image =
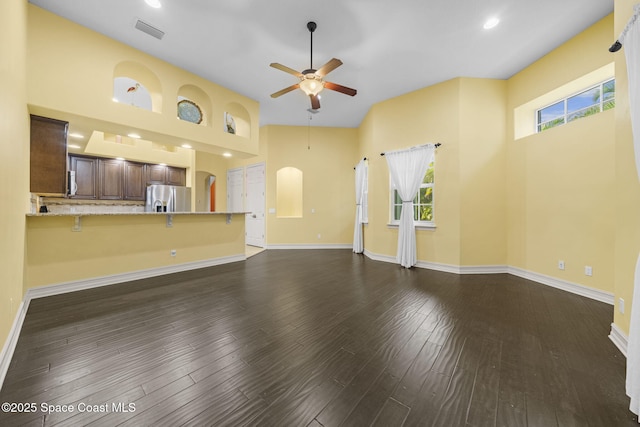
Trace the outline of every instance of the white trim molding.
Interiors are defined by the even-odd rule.
[[[611,330],[609,338],[625,357],[627,357],[627,348],[628,338],[626,334],[616,325],[613,322],[611,325]]]
[[[13,324],[0,355],[0,390],[8,371],[30,302],[33,299],[116,284],[174,273],[221,265],[246,260],[246,254],[240,254],[223,257],[155,268],[111,275],[50,285],[29,289],[26,293],[17,313]]]
[[[29,301],[23,302],[20,305],[6,341],[0,354],[0,389],[1,389],[10,365],[25,317],[29,305]]]
[[[291,249],[352,249],[353,245],[350,243],[346,244],[273,244],[267,245],[267,249],[273,249],[277,250],[284,249],[284,250]]]
[[[549,276],[510,266],[508,269],[508,273],[526,279],[562,290],[589,298],[612,305],[614,304],[614,295],[611,293],[588,287]]]
[[[456,274],[503,274],[508,272],[508,267],[504,265],[468,266],[460,266],[449,264],[438,263],[423,261],[418,261],[414,267]],[[397,264],[396,257],[392,256],[373,253],[365,249],[364,254],[369,258],[373,260]]]
[[[457,274],[502,274],[506,273],[582,296],[612,305],[614,304],[614,294],[607,292],[537,273],[514,267],[503,265],[471,266],[461,266],[423,261],[418,261],[415,267]],[[392,263],[397,263],[395,256],[376,254],[365,249],[364,254],[368,257],[373,260]]]

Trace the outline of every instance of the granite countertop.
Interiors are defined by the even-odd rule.
[[[97,213],[87,213],[77,212],[75,213],[27,213],[26,217],[70,217],[93,216],[128,216],[153,215],[157,216],[162,215],[243,215],[248,212],[129,212]]]

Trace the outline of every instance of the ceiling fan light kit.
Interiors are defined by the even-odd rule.
[[[270,95],[273,99],[299,88],[310,98],[312,111],[320,108],[319,98],[318,94],[325,88],[351,96],[355,96],[358,92],[354,89],[326,81],[322,78],[342,64],[338,58],[333,58],[317,70],[313,68],[313,33],[317,27],[316,23],[312,21],[307,23],[307,28],[310,33],[310,68],[300,72],[293,69],[277,63],[271,63],[270,66],[293,75],[300,79],[299,83],[292,85]]]

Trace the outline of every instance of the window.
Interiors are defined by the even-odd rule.
[[[422,182],[420,188],[413,201],[414,220],[416,225],[429,226],[434,226],[434,211],[433,207],[434,191],[434,162],[431,162],[426,172]],[[402,207],[402,201],[397,191],[391,183],[391,224],[395,225],[399,224]]]
[[[615,78],[585,90],[579,93],[561,100],[551,105],[536,111],[536,121],[537,133],[580,118],[592,115],[615,107]]]

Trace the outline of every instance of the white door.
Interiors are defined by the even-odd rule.
[[[243,183],[244,174],[243,168],[239,168],[235,169],[231,169],[227,171],[227,212],[244,212],[243,201],[243,193],[244,181]]]
[[[245,175],[246,179],[246,195],[245,204],[247,213],[245,222],[246,238],[246,244],[254,246],[265,247],[265,163],[260,163],[253,165],[247,166]]]

